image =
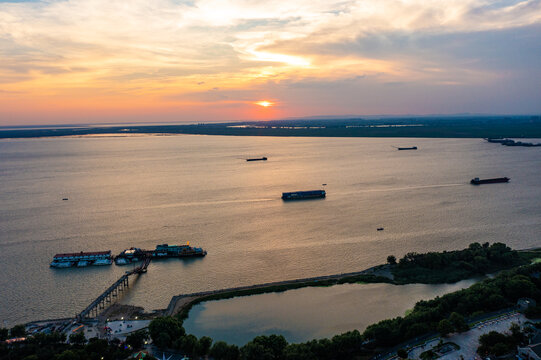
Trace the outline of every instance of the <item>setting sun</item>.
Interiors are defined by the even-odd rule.
[[[267,101],[260,101],[255,103],[256,104],[263,107],[269,107],[274,105],[274,103]]]

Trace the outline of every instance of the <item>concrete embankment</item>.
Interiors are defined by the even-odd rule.
[[[231,297],[249,295],[255,290],[259,290],[258,293],[266,292],[265,290],[273,291],[273,288],[279,288],[275,291],[283,291],[288,289],[284,287],[291,286],[292,288],[297,288],[309,286],[316,286],[320,283],[328,281],[338,281],[362,275],[369,275],[383,277],[392,280],[393,276],[388,265],[380,265],[357,272],[345,273],[338,274],[289,280],[259,284],[230,288],[208,291],[185,294],[177,295],[172,298],[168,307],[164,312],[165,315],[172,315],[177,314],[188,308],[193,304],[202,301],[206,298],[210,299],[216,296],[223,298],[227,298],[229,293]]]

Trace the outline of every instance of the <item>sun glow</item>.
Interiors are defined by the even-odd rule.
[[[256,102],[255,104],[263,107],[269,107],[274,105],[274,103],[267,101],[258,101],[260,102]]]

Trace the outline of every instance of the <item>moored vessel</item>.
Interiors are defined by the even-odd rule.
[[[124,265],[129,264],[133,262],[137,262],[143,260],[145,257],[147,252],[139,248],[132,247],[132,248],[124,250],[118,255],[114,258],[115,264],[118,265]]]
[[[185,245],[172,245],[164,244],[158,245],[152,254],[152,258],[180,257],[201,257],[206,255],[208,253],[200,247],[190,247],[189,242]]]
[[[282,195],[282,199],[285,200],[300,200],[304,199],[321,198],[325,198],[326,194],[325,190],[311,190],[309,191],[303,191],[287,192],[283,192]]]
[[[505,177],[499,178],[484,179],[480,179],[477,177],[470,181],[471,184],[476,185],[484,184],[497,183],[504,183],[509,182],[510,178]]]
[[[92,252],[66,253],[56,254],[53,258],[53,260],[50,264],[51,267],[59,268],[80,267],[85,267],[91,265],[111,265],[112,263],[111,251]]]

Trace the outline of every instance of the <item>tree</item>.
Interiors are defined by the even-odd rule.
[[[443,336],[447,336],[448,334],[453,332],[454,328],[451,322],[447,319],[442,319],[438,324],[437,329],[439,333]]]
[[[180,322],[176,318],[170,317],[159,317],[151,321],[149,325],[149,332],[152,339],[155,345],[161,348],[170,347],[173,341],[178,339],[185,335],[185,331]]]
[[[362,338],[358,330],[354,330],[338,335],[337,335],[332,338],[332,346],[336,355],[337,359],[349,359],[353,357],[352,355],[359,351],[362,343]]]
[[[212,347],[210,351],[210,356],[217,360],[235,360],[239,359],[240,355],[239,348],[235,345],[229,345],[222,341],[217,341]]]
[[[480,335],[479,341],[480,345],[477,351],[480,355],[491,355],[500,356],[506,354],[515,349],[516,345],[517,345],[512,335],[508,336],[502,334],[495,331],[492,331],[487,334]]]
[[[109,347],[109,345],[106,340],[102,339],[98,339],[97,337],[89,340],[87,345],[85,346],[85,350],[86,352],[91,354],[93,353],[100,357],[106,355],[107,355],[107,351]]]
[[[84,345],[86,342],[87,341],[83,331],[72,334],[70,334],[69,339],[70,344],[79,345]]]
[[[197,352],[201,355],[208,355],[213,341],[210,337],[206,336],[204,336],[199,339],[198,347],[198,351]]]
[[[391,265],[396,265],[397,261],[396,262],[396,257],[393,255],[389,255],[387,258],[387,263]]]
[[[402,348],[397,350],[397,355],[402,359],[407,359],[408,355],[408,352],[404,349]]]
[[[194,335],[190,334],[183,337],[182,336],[181,345],[181,349],[190,355],[196,355],[198,348],[198,339]]]
[[[461,315],[456,312],[454,312],[450,314],[449,320],[454,328],[455,331],[460,332],[458,333],[464,332],[469,330],[469,326],[462,315]]]
[[[70,350],[66,350],[60,354],[55,356],[55,360],[79,360],[80,358],[74,351]]]
[[[6,328],[0,328],[0,341],[3,341],[7,339],[9,335],[9,330]]]
[[[137,350],[142,348],[145,342],[149,337],[147,330],[143,329],[136,331],[128,335],[126,339],[126,343],[132,347],[133,349]]]
[[[10,331],[10,335],[12,338],[19,337],[25,337],[26,335],[26,330],[24,325],[15,325]]]
[[[241,351],[241,358],[244,360],[275,360],[271,349],[267,348],[261,344],[250,341],[240,349]]]

